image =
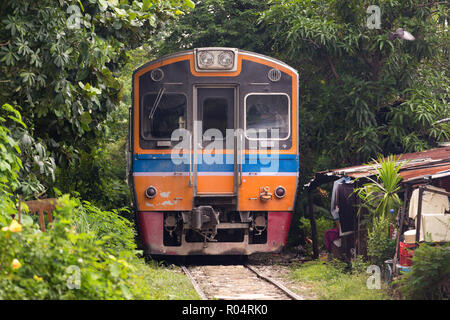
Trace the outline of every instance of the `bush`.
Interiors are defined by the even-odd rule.
[[[359,274],[365,273],[370,265],[371,264],[367,261],[365,261],[364,257],[361,255],[357,255],[357,256],[351,259],[351,267],[352,273]]]
[[[0,298],[5,299],[109,299],[134,298],[132,287],[128,284],[133,280],[134,267],[128,263],[133,252],[117,250],[115,256],[103,248],[106,243],[93,232],[81,233],[77,232],[73,219],[77,209],[77,201],[66,196],[59,199],[60,204],[54,214],[56,219],[47,232],[42,233],[27,215],[23,215],[23,225],[18,224],[16,220],[10,219],[9,223],[10,227],[3,225],[0,234]],[[80,282],[79,289],[76,279],[78,271]],[[20,227],[11,229],[15,225]]]
[[[318,246],[318,247],[320,251],[326,250],[324,239],[324,235],[325,231],[334,227],[335,225],[333,220],[328,219],[325,217],[320,217],[316,219],[316,222]],[[310,221],[308,218],[302,217],[300,219],[300,228],[304,230],[305,236],[307,236],[311,238],[311,228]]]
[[[450,295],[450,243],[440,246],[423,243],[415,251],[412,260],[411,272],[405,274],[395,283],[399,285],[399,290],[404,297],[408,299],[449,299]]]
[[[16,189],[19,185],[18,176],[19,178],[19,172],[22,167],[22,162],[19,156],[21,152],[17,142],[13,139],[10,128],[5,125],[8,121],[21,124],[21,125],[25,126],[21,119],[21,115],[15,108],[8,104],[4,104],[0,109],[0,195],[3,195]]]
[[[188,280],[182,275],[155,265],[148,265],[136,256],[133,225],[115,212],[102,211],[89,203],[65,196],[59,198],[59,203],[54,213],[55,219],[46,232],[41,232],[37,223],[27,214],[23,213],[21,225],[10,214],[17,214],[14,203],[5,197],[0,198],[0,299],[193,299],[197,297]]]
[[[56,171],[57,179],[53,186],[65,193],[69,193],[73,195],[75,189],[81,198],[89,201],[99,207],[106,210],[111,210],[115,208],[129,207],[131,203],[129,189],[126,180],[126,168],[125,145],[126,139],[122,138],[121,140],[93,148],[89,151],[80,151],[78,158],[65,168],[59,167]]]
[[[395,251],[395,241],[390,239],[388,236],[389,224],[389,219],[383,215],[378,217],[376,216],[373,217],[372,224],[369,230],[368,234],[367,251],[369,258],[370,262],[382,268],[384,267],[384,261],[393,258]]]
[[[136,249],[136,244],[134,240],[134,228],[132,222],[119,214],[131,214],[128,210],[124,209],[120,210],[105,211],[98,208],[87,201],[79,202],[81,201],[77,200],[77,213],[74,221],[78,232],[85,233],[93,232],[97,239],[103,241],[103,248],[111,252],[127,250],[132,251]]]

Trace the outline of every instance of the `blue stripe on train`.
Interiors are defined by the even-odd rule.
[[[242,168],[243,172],[298,172],[298,160],[296,155],[279,155],[271,161],[270,157],[259,159],[256,158],[251,155],[246,155]],[[171,160],[170,155],[135,155],[133,159],[133,172],[189,172],[189,165],[188,161],[182,162],[179,164]],[[198,172],[233,172],[234,165],[225,163],[222,164],[218,163],[206,164],[208,163],[198,163]],[[232,155],[228,155],[227,161],[233,162]]]
[[[150,159],[154,160],[159,159],[169,159],[173,158],[171,154],[134,154],[133,159],[138,160],[145,160]],[[298,156],[294,154],[279,154],[273,156],[278,156],[279,159],[288,160],[293,160],[298,159]],[[260,156],[262,155],[247,155],[249,154],[245,155],[247,160],[251,157]],[[233,158],[233,154],[227,154],[227,159],[231,159]],[[268,155],[271,156],[273,155]]]

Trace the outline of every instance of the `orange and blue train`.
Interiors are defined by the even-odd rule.
[[[268,56],[233,48],[200,48],[168,55],[146,64],[134,71],[132,78],[132,105],[130,112],[128,178],[141,248],[149,255],[249,255],[253,253],[280,252],[286,242],[296,198],[299,170],[299,156],[298,115],[299,111],[298,72],[287,64]]]

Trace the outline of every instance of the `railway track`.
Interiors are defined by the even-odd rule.
[[[194,287],[203,300],[217,299],[220,300],[303,300],[303,298],[294,293],[277,281],[264,275],[253,266],[247,265],[204,265],[202,266],[182,266],[182,270],[190,279]]]

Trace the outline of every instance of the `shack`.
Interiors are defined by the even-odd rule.
[[[450,146],[446,145],[441,147],[421,152],[403,154],[394,156],[398,163],[403,163],[399,173],[402,178],[399,195],[403,202],[401,209],[396,213],[397,233],[392,235],[396,240],[396,251],[393,261],[394,271],[398,265],[400,244],[406,243],[415,245],[424,240],[436,242],[450,242],[450,216],[449,207],[450,185]],[[304,185],[304,189],[308,194],[308,208],[312,232],[314,258],[319,257],[317,237],[322,235],[317,235],[312,197],[313,193],[322,185],[333,182],[335,188],[337,184],[343,184],[346,188],[342,188],[347,196],[345,201],[351,204],[345,203],[338,204],[344,209],[343,216],[347,219],[343,224],[341,220],[337,244],[343,253],[349,256],[355,254],[364,254],[367,231],[361,222],[362,216],[356,214],[359,201],[358,197],[349,196],[351,190],[369,182],[369,178],[374,179],[377,173],[377,165],[372,162],[367,165],[361,165],[317,172],[308,184]],[[332,202],[339,200],[333,187]],[[333,204],[330,214],[334,215]]]

